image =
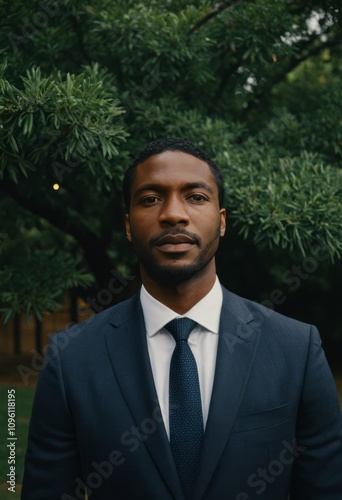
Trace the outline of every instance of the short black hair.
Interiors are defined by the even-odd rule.
[[[149,143],[135,158],[132,163],[128,168],[125,173],[123,181],[123,197],[127,212],[129,212],[130,206],[130,201],[131,189],[135,172],[137,166],[151,156],[167,151],[180,151],[191,155],[198,158],[207,163],[213,175],[218,188],[219,196],[219,203],[221,208],[223,204],[224,194],[224,180],[221,172],[211,157],[199,147],[185,139],[179,138],[161,138]]]

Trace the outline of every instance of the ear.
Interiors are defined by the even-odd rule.
[[[129,218],[129,214],[127,212],[125,215],[125,224],[126,236],[128,240],[129,241],[131,242],[132,241],[131,232],[130,222]]]
[[[226,210],[225,208],[221,208],[220,211],[220,237],[223,237],[225,233],[226,229]]]

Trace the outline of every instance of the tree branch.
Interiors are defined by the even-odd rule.
[[[40,200],[29,197],[21,192],[17,188],[12,182],[7,179],[3,179],[0,183],[0,190],[15,201],[22,207],[28,210],[32,213],[46,220],[54,226],[64,232],[74,237],[81,247],[84,253],[84,258],[88,265],[90,271],[95,277],[97,283],[87,289],[77,288],[78,294],[86,300],[89,298],[96,298],[100,290],[108,290],[112,294],[112,298],[110,302],[105,304],[104,308],[126,299],[136,292],[141,283],[138,272],[134,277],[121,277],[120,286],[120,290],[116,291],[117,284],[114,285],[114,292],[112,292],[111,283],[121,274],[116,271],[114,264],[108,256],[106,250],[107,242],[93,234],[87,227],[78,221],[74,220],[68,215]],[[109,234],[106,238],[109,240]],[[97,313],[99,309],[95,309]]]
[[[89,64],[92,62],[86,50],[84,45],[83,34],[81,33],[81,29],[78,20],[75,16],[70,16],[70,19],[72,24],[73,30],[76,36],[78,44],[79,49],[81,53],[85,60]]]
[[[229,8],[234,6],[235,4],[240,3],[240,0],[233,0],[219,4],[207,14],[205,16],[195,23],[189,31],[189,34],[193,34],[195,32],[211,19],[223,11]]]
[[[40,199],[29,197],[21,192],[12,182],[7,179],[3,179],[0,183],[0,190],[14,200],[21,206],[37,216],[46,220],[55,227],[68,234],[74,237],[83,249],[85,258],[100,287],[108,281],[108,277],[113,266],[106,253],[103,241],[94,234],[83,224],[78,221],[73,220],[70,216],[55,208],[49,205]]]
[[[83,230],[61,211],[56,209],[41,201],[41,199],[33,198],[23,194],[17,187],[16,185],[9,180],[4,178],[0,183],[0,189],[6,194],[16,201],[19,205],[38,216],[43,218],[59,229],[73,236],[77,241],[82,242],[84,235],[84,228]]]
[[[209,112],[213,112],[221,97],[228,82],[231,75],[234,74],[241,64],[240,60],[233,66],[226,67],[222,74],[220,84],[212,100],[212,104],[211,104]]]
[[[293,71],[300,64],[309,58],[318,54],[324,49],[333,47],[337,43],[340,41],[336,38],[332,38],[320,44],[312,43],[310,47],[306,47],[306,49],[303,53],[301,57],[292,57],[288,62],[288,63],[281,68],[272,79],[267,81],[258,91],[254,93],[247,106],[243,111],[241,115],[241,119],[246,120],[249,113],[254,107],[258,105],[260,99],[265,93],[269,92],[272,88],[283,80],[289,72]]]

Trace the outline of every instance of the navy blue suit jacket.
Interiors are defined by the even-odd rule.
[[[342,421],[335,385],[320,344],[320,338],[315,327],[298,322],[235,295],[224,289],[215,377],[194,500],[288,500],[342,500]],[[97,315],[86,322],[52,336],[44,367],[38,381],[31,419],[22,493],[22,500],[73,500],[83,498],[86,486],[90,500],[159,500],[184,499],[160,411],[148,354],[143,316],[138,295]]]

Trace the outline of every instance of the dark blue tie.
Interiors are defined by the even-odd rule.
[[[203,433],[203,421],[200,390],[196,362],[187,341],[190,334],[197,323],[189,318],[179,318],[171,321],[165,327],[173,336],[177,343],[171,358],[169,388],[169,410],[170,444],[181,483],[185,496],[189,497],[193,491],[194,484],[197,477]]]

